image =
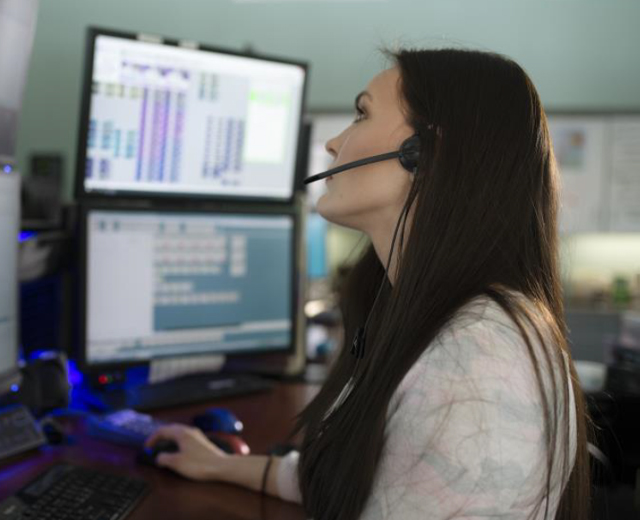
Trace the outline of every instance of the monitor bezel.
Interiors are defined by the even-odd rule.
[[[290,184],[290,197],[231,195],[191,192],[167,193],[151,191],[109,190],[86,190],[85,185],[88,134],[90,115],[92,79],[95,47],[97,36],[106,36],[135,41],[148,41],[151,36],[90,25],[86,30],[85,41],[85,50],[81,89],[81,102],[78,128],[74,190],[76,201],[98,201],[115,197],[127,200],[194,200],[228,202],[249,202],[257,204],[292,204],[295,198],[300,154],[308,84],[309,63],[271,55],[243,52],[189,41],[189,46],[184,45],[185,40],[156,35],[152,36],[160,44],[175,47],[253,59],[275,63],[298,66],[303,69],[304,75],[297,128],[296,150],[293,165],[294,169]]]
[[[78,363],[83,372],[89,374],[97,372],[114,371],[139,366],[146,366],[159,359],[168,360],[182,356],[164,356],[140,360],[122,360],[99,363],[89,361],[87,336],[88,318],[87,306],[88,298],[88,262],[88,218],[91,211],[157,213],[161,212],[172,213],[238,215],[258,216],[263,215],[290,216],[293,224],[291,246],[291,305],[290,314],[292,325],[289,345],[285,348],[254,349],[231,353],[223,351],[185,354],[194,357],[220,354],[228,359],[243,359],[247,357],[272,354],[291,355],[295,353],[300,324],[298,319],[301,301],[301,258],[298,253],[302,243],[301,229],[302,219],[301,209],[296,206],[274,208],[267,205],[249,208],[238,204],[220,205],[213,207],[187,207],[175,205],[157,205],[133,206],[129,204],[114,205],[103,202],[79,205],[78,235],[79,239],[78,308],[79,317],[78,322],[79,335],[78,340]]]

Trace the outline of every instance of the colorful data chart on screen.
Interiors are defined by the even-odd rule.
[[[292,193],[299,133],[301,103],[305,70],[299,66],[244,57],[156,44],[101,35],[96,38],[87,137],[84,187],[88,191],[135,192],[214,195],[244,197],[289,198]]]

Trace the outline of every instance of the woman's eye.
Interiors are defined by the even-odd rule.
[[[353,122],[356,123],[362,120],[363,119],[365,114],[363,110],[362,110],[358,107],[356,107],[356,114],[355,118]]]

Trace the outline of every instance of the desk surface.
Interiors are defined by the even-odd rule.
[[[76,442],[68,445],[46,447],[37,452],[31,452],[0,463],[0,501],[15,492],[54,463],[65,462],[139,477],[151,484],[151,492],[127,518],[132,520],[155,519],[260,520],[264,519],[295,520],[306,518],[300,506],[270,497],[262,497],[257,493],[232,485],[211,482],[205,483],[189,481],[167,470],[138,465],[135,461],[135,450],[89,437],[84,433],[84,421],[75,419],[64,422]],[[285,442],[294,422],[294,418],[315,395],[320,386],[296,383],[278,383],[272,391],[160,411],[152,415],[165,420],[189,423],[193,416],[211,406],[223,406],[234,412],[244,424],[244,438],[251,448],[253,454],[264,454],[273,444]]]

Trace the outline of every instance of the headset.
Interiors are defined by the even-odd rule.
[[[350,162],[321,173],[311,176],[304,180],[304,184],[308,184],[351,169],[369,164],[388,160],[398,158],[404,169],[413,174],[417,167],[420,150],[419,134],[415,133],[404,141],[401,145],[399,150],[369,157]]]
[[[303,183],[308,184],[345,171],[365,165],[388,160],[398,158],[403,168],[412,174],[416,174],[420,151],[420,136],[417,132],[403,141],[398,151],[390,152],[353,161],[329,170],[309,177]],[[350,353],[358,360],[363,358],[367,326],[372,315],[373,310],[379,298],[385,283],[388,279],[387,274],[390,264],[398,230],[402,221],[407,219],[409,201],[407,201],[401,213],[395,228],[383,281],[378,290],[363,326],[357,328],[352,344]]]
[[[350,352],[358,361],[364,357],[366,337],[366,330],[373,313],[373,311],[378,301],[386,282],[388,281],[388,273],[395,245],[398,232],[401,225],[406,222],[406,218],[410,207],[410,200],[408,197],[402,209],[395,228],[391,244],[388,258],[382,282],[380,285],[363,326],[357,328],[352,343]]]

